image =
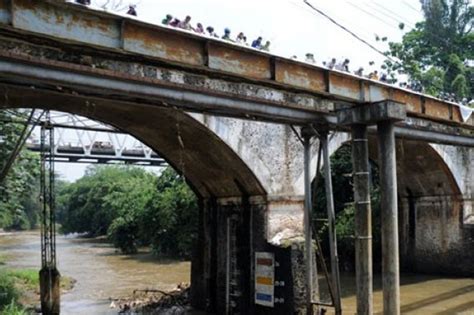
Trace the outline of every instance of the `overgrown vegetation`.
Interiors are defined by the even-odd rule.
[[[15,315],[28,314],[27,310],[24,306],[28,305],[28,309],[32,308],[38,299],[39,291],[39,274],[37,270],[29,269],[11,269],[3,267],[0,270],[0,314],[5,315]],[[75,282],[75,280],[64,275],[61,279],[61,290],[66,291],[71,290]]]
[[[355,261],[355,244],[354,235],[355,231],[354,218],[355,211],[353,203],[352,174],[351,145],[344,145],[335,152],[331,157],[332,180],[333,186],[335,211],[336,215],[336,231],[338,242],[339,261],[345,270],[353,270]],[[373,247],[374,265],[378,265],[381,255],[380,222],[380,195],[377,166],[371,162],[371,195]],[[323,252],[327,258],[329,254],[327,223],[322,220],[327,219],[325,190],[324,185],[324,174],[322,174],[317,183],[315,196],[314,215],[317,220],[316,228],[318,233],[322,240]]]
[[[107,235],[117,248],[126,253],[136,253],[138,246],[151,245],[154,251],[160,254],[184,257],[190,256],[191,248],[197,232],[197,200],[183,179],[170,168],[165,169],[159,177],[140,168],[107,166],[89,168],[84,177],[74,183],[64,186],[58,193],[58,217],[64,233],[70,233],[74,232],[87,233],[91,236]]]
[[[37,223],[40,209],[38,195],[39,197],[39,175],[40,165],[38,155],[23,149],[19,154],[3,183],[0,182],[0,228],[7,230],[23,230],[34,228]],[[0,170],[3,169],[19,138],[23,125],[16,123],[6,123],[6,121],[17,120],[26,120],[24,113],[17,111],[0,111]]]

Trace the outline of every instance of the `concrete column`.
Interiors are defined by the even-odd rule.
[[[352,158],[353,170],[354,192],[355,216],[355,244],[357,303],[357,314],[362,315],[373,314],[373,286],[372,263],[372,242],[371,219],[371,208],[370,199],[368,149],[367,129],[367,125],[352,125]]]
[[[54,267],[45,267],[40,270],[39,274],[40,284],[40,291],[41,309],[43,315],[60,315],[60,274],[58,270]]]
[[[377,123],[378,136],[381,192],[382,240],[382,265],[383,287],[383,307],[385,315],[400,315],[399,263],[398,228],[397,188],[395,146],[394,127],[393,121],[386,120]]]

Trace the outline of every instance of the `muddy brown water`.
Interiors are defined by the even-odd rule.
[[[173,290],[179,282],[190,282],[190,263],[170,260],[157,260],[149,254],[144,253],[132,256],[119,255],[112,246],[102,241],[73,237],[59,236],[57,240],[58,266],[61,273],[77,280],[73,290],[63,295],[61,300],[62,314],[117,314],[117,310],[109,308],[110,302],[109,298],[118,298],[128,296],[136,289],[154,288],[164,290]],[[435,276],[407,274],[401,276],[402,314],[429,314],[446,315],[451,314],[474,315],[474,278],[450,278]],[[20,233],[0,233],[0,254],[8,254],[8,266],[16,268],[29,268],[40,269],[40,240],[38,232],[22,232]],[[354,276],[350,274],[342,274],[343,314],[355,314],[356,310],[354,280]],[[374,314],[381,314],[382,310],[381,278],[376,275],[374,283]]]
[[[77,282],[72,290],[61,297],[61,313],[70,315],[99,314],[117,314],[117,309],[110,309],[110,298],[117,298],[130,296],[135,289],[145,289],[149,288],[165,290],[173,290],[179,282],[190,283],[190,262],[167,260],[157,260],[150,254],[140,254],[132,256],[119,255],[111,245],[101,241],[68,236],[58,236],[57,241],[58,268],[61,274],[74,278]],[[40,264],[40,238],[38,232],[21,232],[0,234],[0,254],[5,253],[8,257],[7,265],[16,268],[30,268],[39,270]]]

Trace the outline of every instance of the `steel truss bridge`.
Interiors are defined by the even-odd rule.
[[[51,151],[53,155],[53,162],[72,163],[101,164],[120,164],[150,166],[163,166],[167,165],[165,160],[143,143],[135,138],[116,129],[116,128],[75,115],[61,112],[50,112],[49,123],[41,111],[36,111],[30,124],[34,126],[30,136],[24,145],[33,152],[41,152],[40,134],[39,130],[41,125],[48,123],[55,131],[54,145]],[[14,111],[9,111],[12,116],[17,118],[8,122],[12,123],[26,123],[24,116]],[[49,148],[46,148],[49,153]]]

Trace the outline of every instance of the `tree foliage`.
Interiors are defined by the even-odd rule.
[[[0,185],[0,228],[9,229],[28,229],[36,225],[40,209],[39,198],[39,174],[40,164],[38,155],[31,152],[24,148],[20,152],[5,179]],[[6,121],[24,119],[22,112],[16,111],[10,112],[0,111],[0,170],[4,167],[6,163],[13,151],[23,129],[23,125]]]
[[[457,98],[474,98],[474,71],[470,63],[474,58],[474,35],[472,31],[474,22],[474,9],[469,0],[421,0],[425,20],[416,24],[415,28],[405,34],[401,43],[389,42],[389,50],[386,54],[392,58],[385,61],[384,67],[389,73],[407,73],[412,84],[421,84],[427,93],[438,96],[440,92],[456,94]],[[401,62],[393,62],[394,58]],[[403,29],[404,25],[399,27]]]
[[[165,169],[159,177],[140,168],[120,167],[93,167],[88,170],[84,177],[64,188],[59,194],[60,221],[64,232],[69,233],[73,232],[88,233],[93,236],[107,235],[112,242],[125,253],[135,253],[139,245],[151,245],[156,252],[169,255],[186,256],[190,255],[192,244],[196,236],[197,226],[197,205],[196,198],[183,179],[170,168]]]
[[[354,219],[355,211],[353,200],[351,146],[349,145],[344,145],[335,152],[331,157],[332,182],[333,186],[334,204],[336,219],[335,223],[340,261],[345,269],[353,269],[355,260],[355,243],[354,239],[355,231],[355,226]],[[375,263],[379,262],[381,257],[380,220],[380,197],[378,167],[373,163],[370,164],[371,180],[371,196],[372,218],[373,250]],[[322,239],[322,244],[325,255],[329,255],[328,231],[327,226],[321,219],[327,219],[325,188],[324,185],[324,173],[313,185],[317,185],[315,193],[314,216],[319,219],[317,224],[318,234]]]

